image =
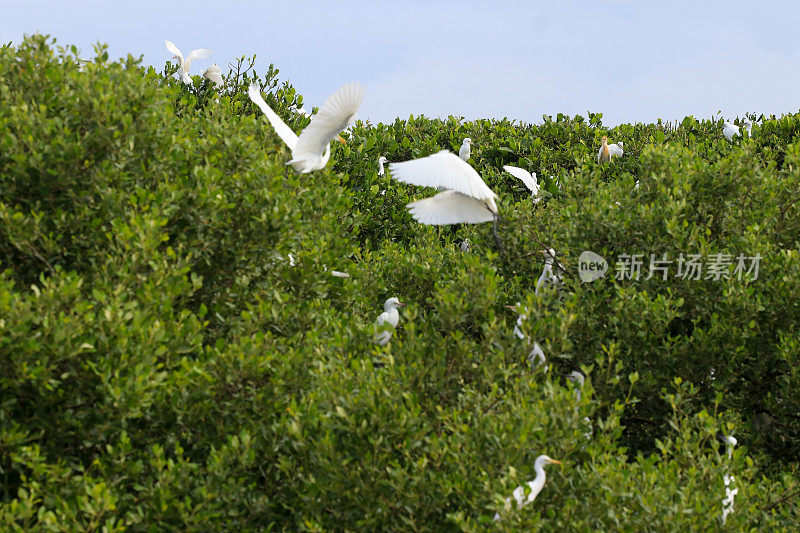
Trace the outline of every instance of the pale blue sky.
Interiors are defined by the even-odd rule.
[[[730,1],[656,2],[501,1],[463,2],[408,1],[387,3],[363,1],[305,2],[194,1],[136,2],[1,0],[0,40],[7,42],[37,31],[55,36],[60,44],[75,44],[89,57],[95,41],[108,42],[111,57],[143,54],[145,63],[161,67],[169,58],[162,41],[169,38],[185,53],[197,47],[213,50],[212,58],[192,64],[195,75],[215,60],[222,67],[240,55],[258,53],[257,69],[263,73],[272,61],[304,96],[308,107],[321,104],[338,86],[352,79],[364,82],[368,90],[359,117],[384,122],[411,114],[433,116],[461,115],[470,118],[508,118],[539,123],[543,114],[603,112],[605,124],[678,119],[690,114],[706,118],[719,111],[729,118],[749,112],[782,114],[800,109],[800,56],[796,27],[800,19],[800,1],[734,2]]]

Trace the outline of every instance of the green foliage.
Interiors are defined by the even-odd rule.
[[[297,132],[310,120],[295,111],[304,100],[272,65],[260,77],[253,59],[242,58],[218,88],[196,75],[190,87],[175,77],[175,64],[157,72],[129,56],[116,62],[98,45],[94,61],[81,67],[75,47],[64,49],[38,34],[0,53],[0,300],[0,520],[10,530],[541,530],[790,530],[797,525],[800,363],[798,262],[799,116],[771,117],[731,144],[721,136],[722,122],[688,117],[678,124],[602,126],[602,115],[546,117],[540,125],[491,120],[409,118],[386,125],[359,122],[346,133],[347,146],[335,146],[328,169],[301,176],[285,165],[290,153],[246,96],[249,83],[258,83],[267,102]],[[459,147],[464,136],[475,140],[471,162],[500,197],[502,250],[495,250],[489,225],[449,228],[419,226],[408,216],[404,205],[423,192],[376,174],[379,155],[398,161]],[[759,278],[614,280],[615,259],[625,253],[762,255]],[[533,477],[533,460],[544,453],[565,463],[548,467],[548,483],[533,504],[491,520],[514,489]],[[391,295],[408,304],[388,346],[373,346],[374,319]],[[554,247],[563,271],[564,291],[535,294],[543,247]],[[612,272],[590,285],[577,280],[577,259],[584,249],[608,258]],[[544,184],[544,200],[536,205],[516,180],[501,171],[505,163],[535,170]],[[603,135],[625,143],[625,157],[600,166],[595,155]],[[735,475],[735,510],[721,526],[724,476]],[[527,359],[534,340],[544,347],[548,368],[532,368]],[[580,395],[565,375],[580,367],[589,375]],[[729,459],[716,433],[735,434],[740,444]],[[528,309],[518,337],[513,333],[515,301]],[[461,252],[462,239],[469,238],[473,250]]]

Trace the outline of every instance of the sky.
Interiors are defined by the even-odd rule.
[[[192,64],[195,75],[215,61],[223,68],[240,56],[257,54],[256,70],[263,73],[271,62],[280,70],[279,80],[288,80],[304,97],[305,108],[319,105],[342,84],[355,79],[366,84],[366,96],[358,117],[376,123],[423,114],[430,117],[503,118],[532,123],[542,122],[542,115],[602,113],[604,125],[681,119],[688,115],[706,119],[719,112],[729,119],[749,113],[779,115],[800,109],[800,49],[796,27],[800,20],[800,0],[748,2],[724,1],[663,2],[509,1],[356,1],[320,2],[182,1],[86,1],[0,0],[0,42],[19,41],[24,35],[38,32],[55,37],[60,45],[76,44],[84,57],[93,57],[93,43],[107,43],[110,57],[143,56],[143,63],[161,67],[171,58],[162,41],[171,40],[186,54],[197,47],[213,50],[211,58]]]

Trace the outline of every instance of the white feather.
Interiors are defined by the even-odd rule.
[[[490,222],[494,220],[495,216],[485,202],[455,191],[448,190],[437,194],[432,197],[409,203],[407,206],[413,218],[422,224],[431,225],[444,225],[462,223],[475,223]]]
[[[530,191],[531,191],[532,195],[536,195],[539,190],[539,184],[535,173],[530,173],[523,169],[513,166],[507,165],[502,168],[513,176],[521,180]]]
[[[451,152],[443,150],[429,156],[409,161],[389,164],[389,169],[393,177],[399,181],[415,185],[431,187],[440,187],[461,193],[479,200],[492,200],[498,196],[486,185],[478,173],[467,163]]]
[[[321,155],[341,131],[353,123],[357,112],[364,98],[364,86],[357,82],[351,82],[341,87],[330,97],[326,101],[316,114],[312,118],[310,123],[301,133],[292,154],[293,159],[303,159],[310,155]]]
[[[256,85],[252,84],[248,90],[248,94],[251,100],[260,108],[275,130],[278,135],[292,151],[297,144],[299,138],[290,127],[284,123],[276,113],[270,108],[261,95]]]

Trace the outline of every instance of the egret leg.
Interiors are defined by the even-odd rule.
[[[498,230],[498,224],[501,218],[496,214],[493,223],[493,234],[496,246],[499,250],[503,250],[504,246],[500,238]]]

